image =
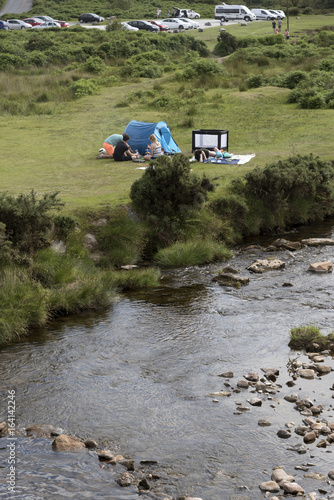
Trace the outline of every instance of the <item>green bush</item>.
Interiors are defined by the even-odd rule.
[[[92,95],[96,92],[97,88],[95,81],[95,80],[80,79],[73,83],[72,82],[71,89],[73,94],[75,98],[78,98],[83,97],[88,95]]]
[[[223,57],[224,57],[236,51],[238,46],[237,40],[236,37],[225,31],[221,32],[220,32],[217,38],[217,42],[218,42],[214,48],[213,53],[218,56]]]
[[[14,248],[22,252],[32,253],[38,249],[47,245],[49,236],[53,221],[52,211],[60,209],[63,205],[58,198],[58,191],[50,194],[45,194],[39,199],[34,191],[27,195],[22,194],[15,198],[5,193],[0,194],[0,220],[6,227],[6,231],[7,239],[12,243]]]
[[[268,165],[263,169],[256,168],[245,176],[244,194],[249,207],[255,206],[258,214],[262,211],[264,217],[267,213],[267,223],[261,222],[262,225],[267,224],[266,230],[291,225],[296,223],[320,220],[334,212],[334,190],[333,186],[334,174],[334,164],[330,161],[325,161],[311,155],[302,156],[299,155]],[[250,209],[249,216],[253,217]]]
[[[248,88],[256,88],[261,87],[261,86],[263,82],[262,75],[258,74],[259,75],[254,75],[246,79],[246,84]]]
[[[94,56],[90,56],[84,64],[83,66],[86,71],[94,73],[99,73],[105,70],[107,67],[104,62],[100,57]]]
[[[151,160],[150,165],[145,171],[142,177],[136,181],[131,187],[130,196],[135,208],[145,216],[153,215],[159,219],[166,217],[174,219],[184,220],[189,209],[197,208],[199,209],[207,198],[207,192],[213,190],[213,185],[205,175],[201,177],[191,172],[189,160],[185,155],[179,154],[174,154],[171,159],[167,156],[161,156],[155,160]]]
[[[283,80],[282,85],[284,87],[288,88],[293,89],[302,81],[308,80],[308,75],[307,73],[303,71],[297,70],[298,71],[293,71],[286,74]]]

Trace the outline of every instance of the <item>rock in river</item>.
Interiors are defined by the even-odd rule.
[[[309,269],[307,270],[317,273],[329,273],[333,272],[333,263],[329,261],[325,261],[327,262],[319,262],[310,264]]]
[[[80,439],[62,434],[58,436],[57,436],[52,443],[52,448],[54,451],[61,452],[69,452],[78,451],[84,449],[86,449],[85,445]]]
[[[278,259],[261,259],[256,261],[248,267],[247,268],[250,272],[259,273],[263,273],[267,271],[272,270],[281,269],[285,267],[285,262]]]

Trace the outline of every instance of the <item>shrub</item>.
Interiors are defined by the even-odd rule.
[[[189,161],[187,157],[181,154],[175,154],[171,159],[167,156],[161,156],[155,160],[151,160],[150,165],[145,171],[142,177],[136,181],[131,187],[131,191],[130,196],[136,209],[145,216],[153,215],[159,219],[166,217],[174,219],[184,220],[188,210],[192,208],[200,208],[207,198],[207,192],[213,190],[213,185],[205,175],[201,177],[191,173]]]
[[[99,73],[106,69],[107,67],[104,62],[100,57],[96,57],[90,56],[87,60],[84,65],[83,64],[85,70],[94,73]]]
[[[221,32],[220,32],[217,38],[217,42],[218,42],[214,48],[213,53],[218,56],[223,57],[228,55],[236,51],[238,46],[237,40],[236,37],[225,31]]]
[[[12,242],[15,249],[23,252],[32,253],[38,249],[47,245],[49,233],[52,226],[52,221],[53,217],[51,212],[58,209],[63,205],[58,198],[58,192],[43,195],[39,200],[35,192],[31,191],[28,195],[21,194],[16,198],[5,193],[0,194],[0,220],[6,227],[6,233],[8,240]]]
[[[246,79],[246,84],[248,88],[257,88],[261,86],[263,81],[262,79],[262,75],[258,74],[259,75],[254,75]]]
[[[78,98],[83,97],[88,95],[92,95],[96,92],[97,88],[95,81],[95,80],[80,79],[71,84],[71,89],[75,98]]]
[[[248,206],[257,206],[261,204],[263,211],[270,215],[267,223],[270,229],[276,226],[280,227],[296,223],[312,221],[321,219],[334,212],[334,192],[333,188],[334,172],[334,166],[333,162],[321,160],[318,156],[314,158],[312,154],[307,156],[296,156],[268,165],[263,169],[256,168],[245,176],[246,183],[244,188]]]
[[[288,88],[293,89],[302,81],[304,81],[308,79],[308,75],[306,72],[297,70],[299,71],[293,71],[286,74],[284,78],[282,83],[284,87]]]

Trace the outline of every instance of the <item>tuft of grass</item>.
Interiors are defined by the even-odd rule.
[[[332,333],[327,336],[321,334],[320,329],[312,325],[305,325],[291,329],[290,334],[290,339],[288,346],[294,349],[304,349],[307,351],[314,350],[318,345],[320,350],[325,349],[328,345],[334,341],[334,334]]]
[[[226,259],[231,257],[231,251],[227,249],[224,245],[212,240],[200,239],[202,240],[195,240],[184,242],[185,243],[180,242],[166,248],[159,250],[155,256],[154,260],[159,264],[166,267],[181,267],[205,264],[213,261]]]
[[[114,285],[121,291],[134,290],[145,288],[154,287],[159,285],[160,274],[160,270],[157,268],[148,268],[146,269],[139,269],[115,271],[113,274]]]

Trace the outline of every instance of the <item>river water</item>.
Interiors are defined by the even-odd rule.
[[[15,389],[17,430],[22,430],[32,424],[51,424],[61,428],[67,434],[97,440],[100,449],[107,449],[134,460],[136,471],[155,474],[150,491],[141,498],[169,498],[186,495],[212,500],[240,500],[265,498],[258,485],[270,479],[272,468],[281,464],[307,492],[325,489],[328,499],[332,488],[325,480],[308,479],[295,466],[309,464],[311,471],[326,475],[334,468],[333,445],[323,449],[309,444],[304,455],[288,449],[303,441],[294,431],[290,439],[280,439],[276,434],[289,420],[300,426],[304,417],[283,397],[295,391],[300,399],[308,398],[325,407],[321,417],[334,422],[333,373],[310,380],[298,378],[293,389],[285,384],[292,379],[287,367],[289,360],[297,358],[306,363],[306,354],[290,350],[288,345],[290,328],[313,323],[326,335],[333,330],[334,318],[334,274],[310,274],[307,270],[310,263],[333,259],[334,246],[308,247],[296,252],[278,251],[272,254],[286,262],[285,270],[252,275],[245,268],[257,259],[269,256],[259,249],[238,253],[228,262],[165,272],[160,288],[124,295],[104,313],[85,313],[72,317],[59,319],[48,328],[35,332],[21,341],[0,350],[1,409],[0,422],[6,419],[7,391]],[[80,453],[57,453],[52,451],[50,439],[18,438],[16,442],[17,493],[8,493],[6,479],[8,450],[5,437],[1,442],[0,497],[27,499],[138,499],[137,486],[121,487],[114,481],[125,471],[124,466],[102,466],[93,450]],[[273,396],[254,394],[249,389],[235,392],[236,385],[249,371],[264,376],[260,368],[276,368],[280,373],[275,385],[279,392]],[[211,280],[225,265],[232,265],[241,275],[250,277],[250,284],[239,289],[219,286]],[[333,219],[319,225],[309,227],[288,235],[280,235],[295,240],[312,236],[333,237]],[[262,407],[252,406],[246,401],[255,396],[262,398]],[[211,393],[231,389],[231,397],[214,397]],[[235,377],[228,379],[217,376],[225,371],[233,371]],[[264,428],[258,425],[259,418],[269,420],[272,425]],[[236,412],[239,403],[248,407],[250,411]],[[325,364],[334,367],[334,358],[326,357]],[[272,239],[251,241],[267,245]],[[158,462],[150,465],[140,463],[146,459]]]

